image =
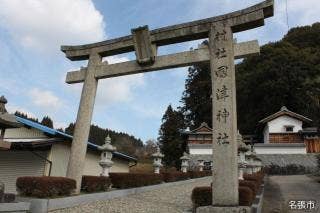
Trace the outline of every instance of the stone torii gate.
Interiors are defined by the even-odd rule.
[[[77,181],[77,193],[79,193],[89,131],[97,88],[98,80],[101,79],[146,72],[188,66],[198,63],[210,61],[212,81],[213,139],[213,160],[214,164],[213,181],[213,206],[238,206],[237,147],[237,123],[236,102],[235,71],[234,60],[259,53],[259,46],[257,41],[252,41],[240,43],[234,43],[233,33],[247,30],[264,25],[264,19],[273,16],[273,0],[267,0],[249,8],[223,15],[196,21],[170,26],[149,31],[147,26],[132,29],[132,35],[91,44],[76,46],[62,46],[61,50],[65,53],[67,58],[73,61],[82,60],[88,60],[88,66],[77,71],[67,72],[66,82],[70,84],[84,82],[81,97],[76,123],[68,167],[67,176]],[[209,45],[193,50],[172,54],[157,56],[157,47],[172,44],[204,38],[209,38]],[[102,63],[102,57],[135,51],[136,60],[113,64]]]

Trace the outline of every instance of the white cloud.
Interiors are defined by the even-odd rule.
[[[137,75],[132,75],[128,76],[118,77],[110,79],[100,80],[98,85],[98,89],[96,102],[98,106],[107,106],[113,104],[119,103],[128,102],[132,101],[134,97],[134,93],[133,91],[135,88],[143,86],[145,83],[143,74],[135,74]]]
[[[319,14],[320,7],[319,0],[309,0],[305,1],[297,0],[288,0],[289,25],[294,18],[297,25],[303,25],[310,24],[314,22],[319,22],[320,18],[320,12]],[[284,5],[284,0],[280,2]]]
[[[47,111],[56,110],[60,108],[63,105],[61,100],[50,91],[42,90],[41,90],[37,88],[33,88],[29,93],[29,97],[30,97],[32,103],[37,106],[45,108],[43,110],[43,111]]]
[[[116,56],[111,56],[103,58],[103,62],[107,62],[108,64],[112,64],[124,62],[129,61],[129,59],[128,58],[123,56],[119,56],[115,55]]]
[[[136,75],[131,75],[118,77],[109,79],[101,80],[99,82],[96,102],[98,106],[107,106],[113,104],[127,102],[133,100],[134,95],[133,90],[138,87],[145,85],[144,78],[144,74],[134,74]],[[130,60],[126,57],[116,56],[111,56],[103,59],[103,61],[107,61],[109,65],[112,64],[124,62]]]
[[[6,29],[21,45],[39,50],[46,51],[51,50],[58,51],[61,44],[75,44],[91,42],[95,42],[103,39],[105,35],[104,30],[105,25],[101,14],[94,6],[93,2],[90,0],[34,0],[0,0],[0,25]]]
[[[166,106],[158,104],[156,105],[152,103],[147,103],[148,107],[144,106],[142,106],[139,104],[132,105],[131,108],[133,110],[137,113],[138,113],[138,116],[144,118],[161,119],[166,108]]]
[[[54,128],[58,129],[59,128],[65,129],[68,125],[64,122],[54,121],[53,120],[54,124]]]
[[[134,92],[135,88],[140,87],[145,85],[144,74],[136,74],[134,75],[130,75],[99,80],[96,98],[96,106],[100,107],[104,107],[109,106],[114,104],[125,103],[132,101],[134,97]],[[124,62],[130,60],[126,57],[120,56],[111,56],[102,59],[108,62],[108,64],[112,64]],[[82,83],[77,84],[73,84],[68,87],[72,93],[76,93],[80,94],[82,89]]]

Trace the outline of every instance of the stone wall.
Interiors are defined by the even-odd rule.
[[[258,154],[257,156],[262,160],[262,164],[265,166],[272,165],[270,164],[281,166],[279,167],[284,167],[290,164],[294,164],[303,166],[313,171],[317,169],[317,163],[316,154]]]
[[[294,164],[303,166],[310,169],[310,170],[315,171],[317,168],[317,162],[316,155],[318,154],[313,154],[309,153],[311,154],[259,154],[256,156],[262,160],[262,162],[263,166],[267,166],[272,164],[277,165],[281,167],[284,167],[290,164]],[[200,159],[201,159],[208,162],[213,160],[212,159],[212,155],[190,155],[191,158],[190,163],[190,168],[193,169],[197,168],[198,162],[196,162]],[[213,162],[213,166],[214,168],[214,164]]]

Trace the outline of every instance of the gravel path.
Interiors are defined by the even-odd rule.
[[[265,191],[265,197],[263,205],[263,212],[285,212],[296,212],[294,213],[302,212],[306,212],[306,210],[289,210],[289,201],[299,201],[297,200],[305,201],[314,200],[316,203],[315,209],[308,212],[320,212],[320,183],[318,183],[313,179],[304,175],[293,175],[291,176],[270,176],[267,180]]]
[[[191,212],[192,204],[190,199],[191,195],[192,189],[197,186],[209,186],[211,181],[211,177],[209,177],[204,179],[200,179],[187,185],[171,186],[169,187],[167,186],[160,189],[150,191],[128,196],[119,198],[116,198],[104,201],[99,201],[80,206],[75,207],[61,210],[51,211],[51,213],[79,212],[110,213],[174,213]]]

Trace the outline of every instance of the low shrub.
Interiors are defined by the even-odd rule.
[[[163,177],[163,181],[166,182],[173,182],[183,180],[189,179],[189,175],[188,173],[178,172],[164,172],[162,173],[161,173]]]
[[[49,197],[62,196],[70,195],[76,187],[76,181],[72,179],[63,177],[49,177],[45,176],[39,177],[30,176],[27,176],[23,177],[19,177],[16,182],[17,190],[21,195],[28,196],[43,198]]]
[[[188,174],[190,178],[198,178],[212,175],[212,172],[210,171],[188,171]]]
[[[9,203],[14,202],[16,197],[15,194],[11,193],[5,193],[3,197],[3,202],[5,203]]]
[[[122,188],[120,189],[129,188],[138,187],[162,183],[162,176],[161,174],[147,173],[110,173],[111,182],[114,188]]]
[[[194,178],[198,178],[202,177],[199,171],[188,171],[188,174],[189,178],[193,179]]]
[[[244,174],[243,176],[244,180],[253,181],[257,182],[257,185],[260,186],[262,184],[263,180],[263,176],[260,175],[255,173],[256,174]]]
[[[239,186],[239,205],[242,206],[251,206],[253,202],[255,197],[252,190],[249,187],[245,186]]]
[[[254,173],[258,175],[263,179],[265,175],[265,173],[264,168],[258,172]]]
[[[259,189],[259,186],[257,182],[252,180],[239,180],[239,185],[240,187],[244,186],[248,187],[252,190],[253,194],[254,198],[257,193]]]
[[[81,190],[83,191],[90,192],[107,191],[109,188],[111,184],[111,181],[109,177],[99,176],[84,176],[82,177]]]
[[[175,172],[179,171],[179,169],[178,171],[176,167],[172,167],[171,165],[171,167],[165,166],[160,168],[160,173],[167,172]]]
[[[210,187],[195,187],[192,191],[191,198],[193,205],[193,207],[194,209],[200,206],[208,206],[212,204],[212,188]]]
[[[207,206],[212,205],[212,188],[208,186],[209,187],[195,187],[192,192],[191,197],[194,209],[200,206]],[[239,205],[242,206],[251,206],[253,202],[255,197],[252,190],[249,187],[245,186],[239,186]]]

